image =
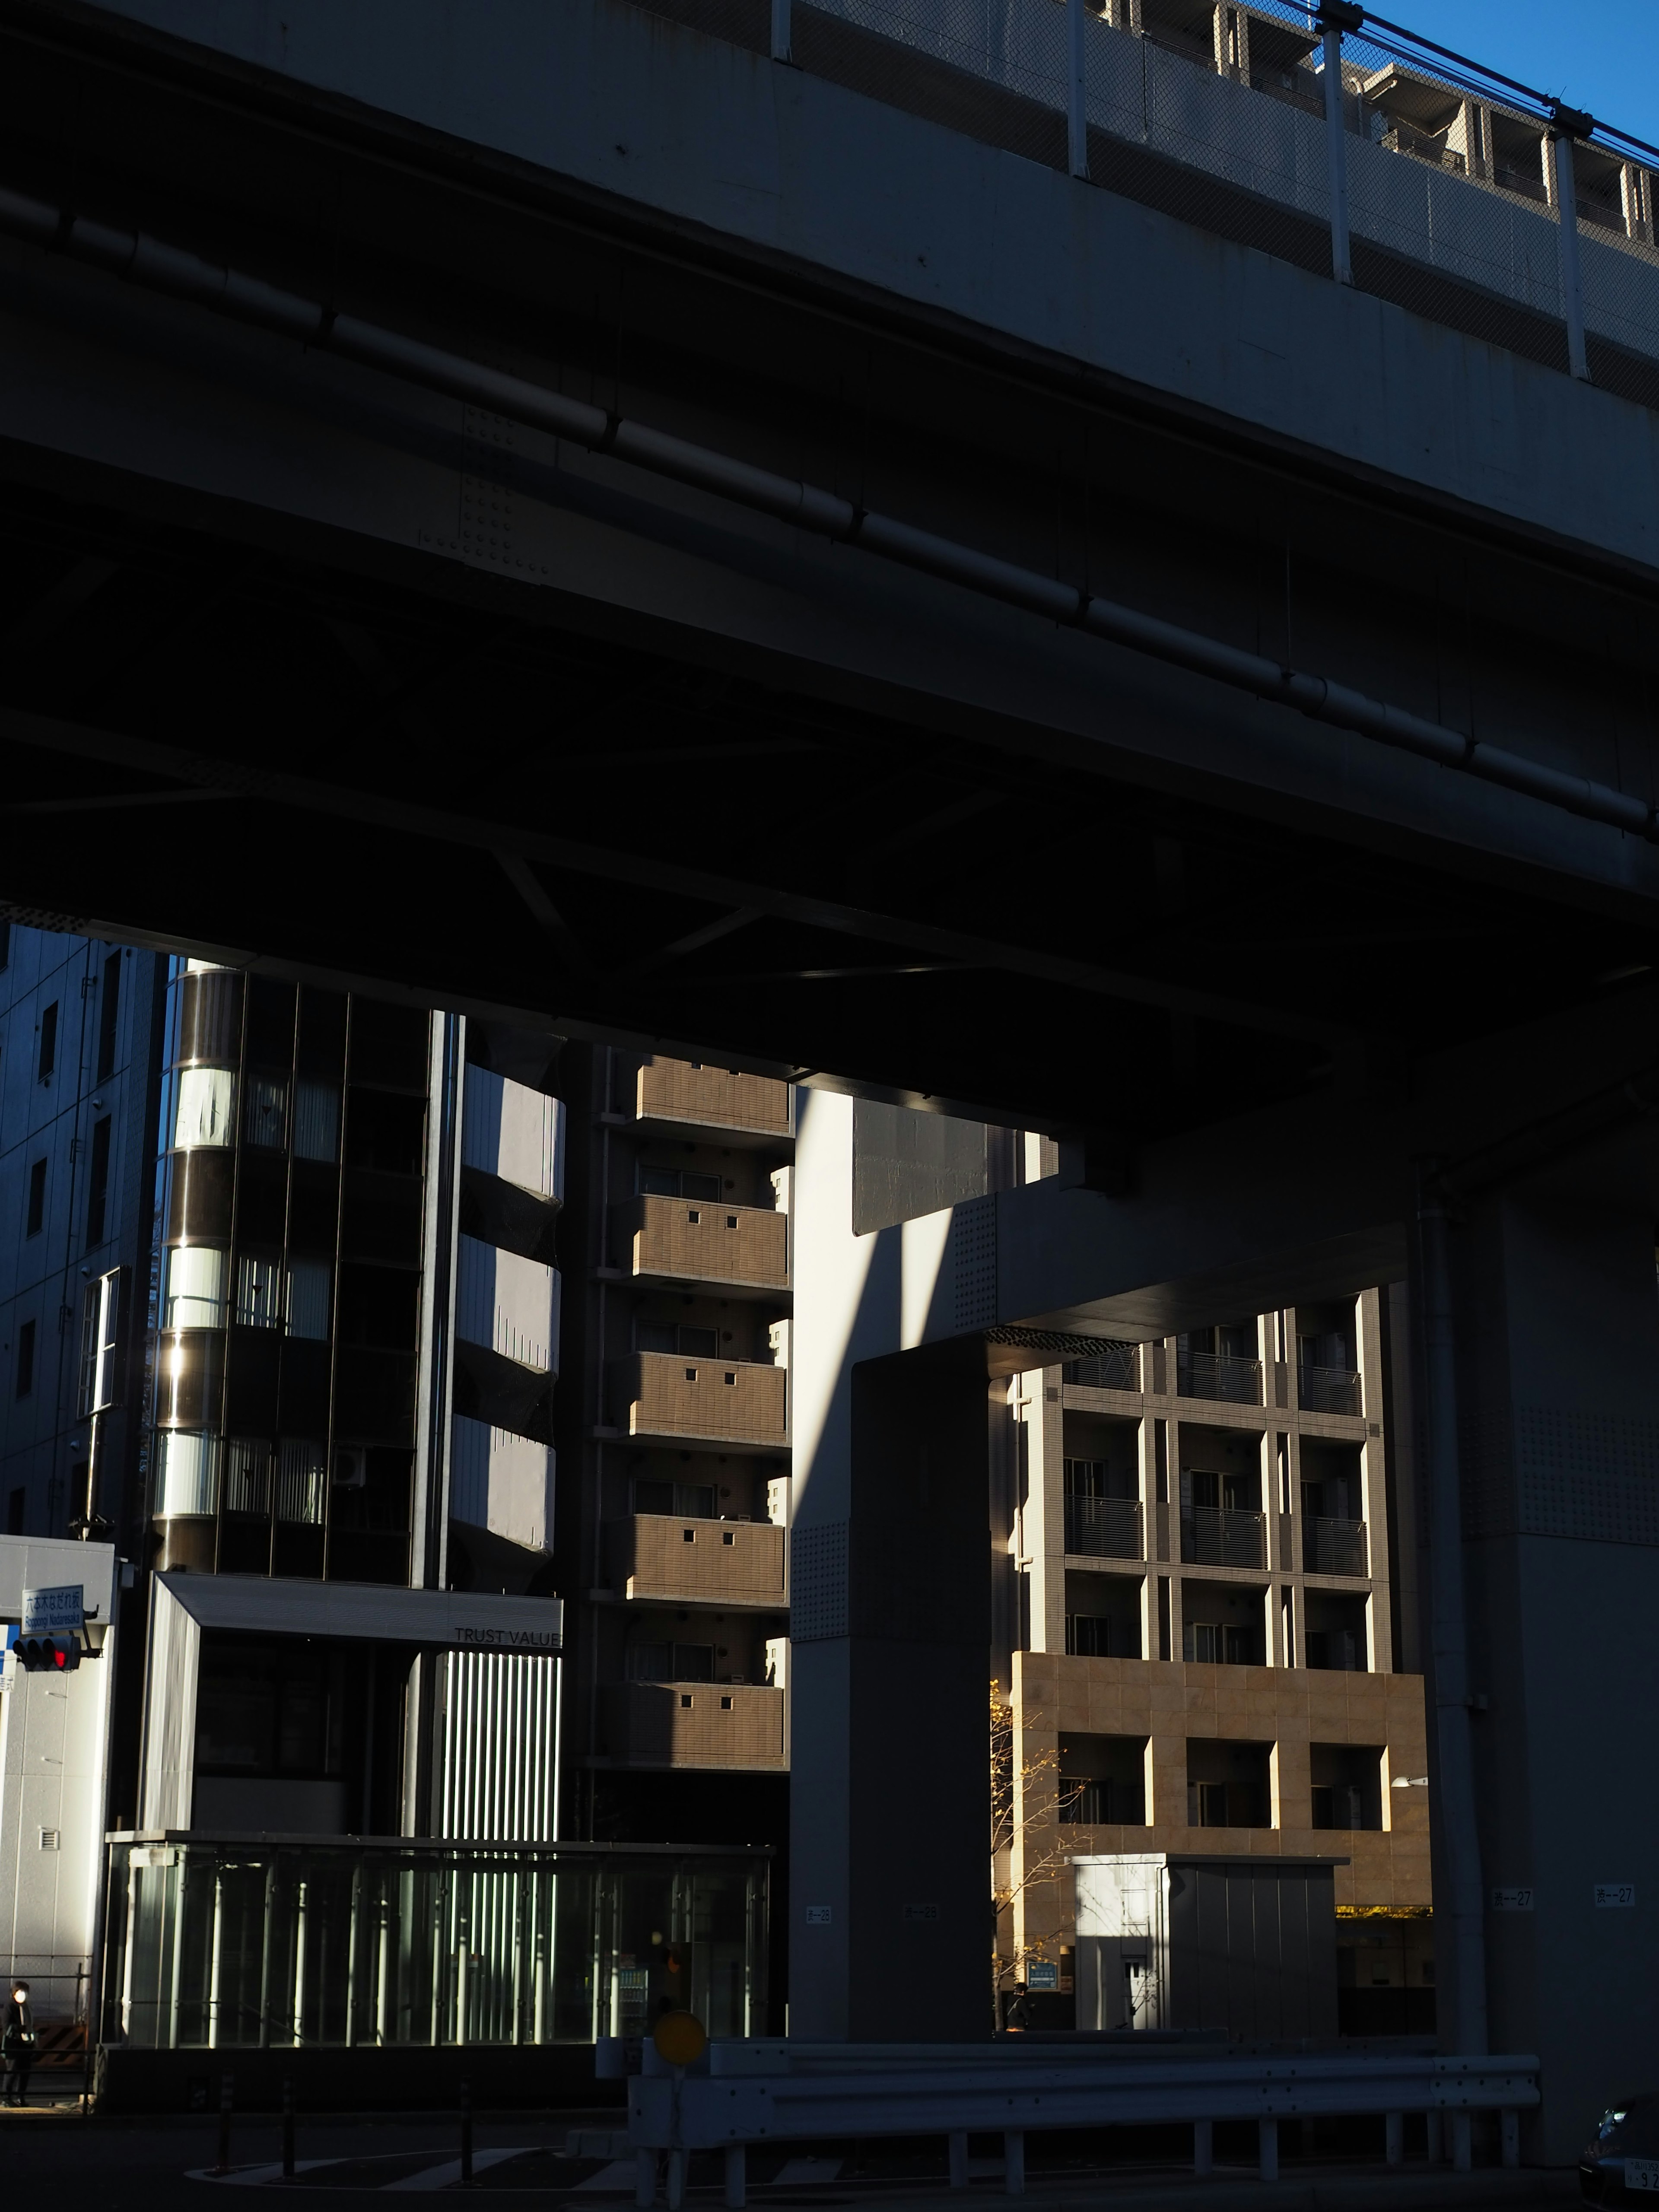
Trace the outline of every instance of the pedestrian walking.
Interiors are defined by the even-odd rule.
[[[20,1980],[13,1983],[5,2008],[3,2029],[0,2029],[0,2057],[5,2063],[5,2101],[8,2106],[18,2107],[27,2104],[28,2075],[38,2050],[38,2038],[33,2021],[28,1983]]]

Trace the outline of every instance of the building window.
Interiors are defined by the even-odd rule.
[[[247,1079],[244,1100],[244,1136],[248,1145],[279,1150],[284,1146],[287,1129],[287,1082],[267,1076],[253,1074]]]
[[[1271,1825],[1271,1745],[1224,1740],[1188,1739],[1187,1745],[1188,1814],[1189,1826],[1197,1827],[1266,1828]]]
[[[281,1315],[280,1263],[273,1260],[245,1254],[238,1255],[234,1320],[240,1326],[254,1328],[276,1328]]]
[[[325,1261],[301,1261],[290,1263],[288,1272],[286,1322],[289,1336],[313,1340],[325,1340],[329,1335],[331,1269]]]
[[[9,1493],[7,1509],[7,1534],[14,1535],[24,1534],[26,1492],[23,1488],[13,1488]]]
[[[96,1080],[102,1083],[112,1074],[116,1064],[122,955],[118,951],[110,954],[105,960],[102,974]]]
[[[106,1115],[94,1122],[92,1138],[85,1243],[89,1250],[104,1242],[112,1137],[112,1118]]]
[[[1217,1623],[1195,1622],[1184,1625],[1183,1635],[1187,1648],[1183,1656],[1197,1662],[1246,1665],[1256,1663],[1255,1635],[1250,1626]]]
[[[635,1350],[684,1357],[716,1357],[718,1353],[718,1336],[715,1329],[682,1324],[641,1322],[635,1323]]]
[[[640,1479],[633,1483],[633,1510],[635,1514],[678,1518],[717,1518],[715,1486],[684,1482]]]
[[[1058,1819],[1064,1824],[1086,1826],[1146,1825],[1146,1771],[1147,1738],[1066,1734],[1059,1740]]]
[[[639,1194],[693,1200],[718,1201],[722,1194],[720,1176],[678,1169],[641,1166],[638,1176]]]
[[[321,1525],[324,1516],[325,1453],[321,1442],[283,1439],[278,1452],[275,1507],[276,1520],[295,1524]]]
[[[647,1682],[711,1682],[714,1676],[714,1647],[653,1641],[637,1643],[629,1647],[627,1655],[627,1679]]]
[[[121,1321],[121,1288],[124,1271],[118,1268],[88,1284],[82,1304],[77,1406],[82,1419],[116,1403],[118,1372],[118,1334]]]
[[[223,1446],[224,1503],[227,1512],[263,1516],[269,1512],[270,1482],[270,1446],[262,1440],[228,1439]]]
[[[15,1374],[15,1396],[20,1400],[30,1395],[33,1389],[36,1335],[36,1322],[32,1319],[22,1323],[18,1333]]]
[[[26,1235],[33,1236],[41,1232],[44,1221],[47,1162],[44,1158],[32,1164],[30,1168],[27,1206]]]
[[[333,1163],[338,1159],[339,1092],[334,1086],[301,1078],[295,1085],[293,1148],[295,1158]]]
[[[54,1073],[58,1013],[58,1003],[54,1001],[45,1009],[40,1026],[40,1042],[37,1066],[38,1079],[42,1083],[47,1082]]]
[[[173,1143],[178,1149],[228,1146],[234,1141],[236,1079],[233,1071],[210,1068],[189,1068],[179,1071]]]

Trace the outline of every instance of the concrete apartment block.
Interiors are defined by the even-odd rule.
[[[587,1561],[566,1714],[570,1814],[577,1832],[649,1839],[679,1834],[783,1844],[787,1838],[787,1710],[793,1097],[787,1084],[712,1066],[571,1044],[570,1217],[560,1245],[567,1267],[586,1266],[580,1308],[565,1310],[567,1361],[582,1377],[562,1447],[564,1524],[567,1556]]]
[[[1091,1852],[1203,1849],[1335,1857],[1339,1942],[1350,2028],[1363,2033],[1389,2003],[1406,2024],[1407,1997],[1376,1998],[1373,1988],[1409,1990],[1413,2027],[1426,2018],[1433,1985],[1425,1722],[1417,1660],[1410,1502],[1391,1467],[1386,1294],[1370,1291],[1316,1309],[1289,1309],[1142,1346],[1121,1346],[1018,1378],[1011,1394],[1024,1434],[1026,1481],[1013,1539],[1027,1582],[1028,1648],[1011,1652],[1016,1810],[1007,1878],[1013,1900],[1000,1938],[1010,1988],[1038,1960],[1067,1987],[1075,1923],[1069,1856]],[[1390,1532],[1406,1571],[1396,1588]]]

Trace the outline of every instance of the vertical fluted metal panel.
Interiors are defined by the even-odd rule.
[[[442,1834],[454,1839],[551,1841],[554,1829],[558,1662],[545,1656],[499,1652],[453,1651],[447,1654],[441,1804]]]

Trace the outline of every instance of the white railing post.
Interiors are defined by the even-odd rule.
[[[1279,2173],[1278,2121],[1276,2118],[1264,2118],[1259,2121],[1259,2176],[1262,2181],[1277,2181]]]
[[[792,61],[792,49],[791,0],[771,0],[771,58],[776,62],[788,63]]]
[[[1327,131],[1328,191],[1333,276],[1340,284],[1352,284],[1349,232],[1346,154],[1341,69],[1341,44],[1343,27],[1358,27],[1346,18],[1358,15],[1358,9],[1340,8],[1332,3],[1322,9],[1319,18],[1323,40],[1323,82]]]
[[[1067,110],[1069,169],[1073,177],[1086,180],[1089,176],[1085,49],[1085,0],[1067,0],[1068,33]]]
[[[1589,381],[1578,236],[1573,146],[1576,137],[1587,136],[1594,127],[1592,120],[1556,104],[1551,138],[1558,227],[1559,258],[1570,373],[1577,380]]]

